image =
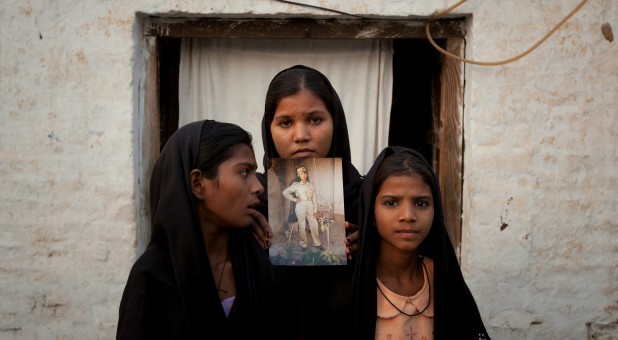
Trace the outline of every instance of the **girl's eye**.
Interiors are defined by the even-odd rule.
[[[387,206],[394,206],[398,203],[394,200],[388,200],[384,202],[384,205]]]
[[[248,177],[249,171],[250,170],[244,169],[241,172],[240,170],[240,175],[244,177]]]
[[[420,200],[422,201],[418,201],[417,204],[420,207],[425,208],[430,206],[430,203],[429,202],[425,200]]]
[[[290,127],[292,123],[290,120],[284,120],[279,123],[279,126],[286,128],[286,127]]]
[[[322,119],[318,117],[314,117],[310,118],[310,123],[313,124],[320,124],[322,121]]]

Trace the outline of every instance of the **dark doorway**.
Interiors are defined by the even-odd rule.
[[[391,146],[395,145],[409,147],[421,152],[429,161],[433,160],[433,150],[436,143],[434,129],[434,121],[439,109],[439,92],[440,88],[439,83],[441,68],[440,55],[426,39],[396,39],[392,42],[394,46],[393,69],[393,93],[388,142]]]

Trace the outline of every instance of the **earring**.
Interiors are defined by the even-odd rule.
[[[307,137],[306,136],[305,141],[309,141],[311,138],[308,134]]]

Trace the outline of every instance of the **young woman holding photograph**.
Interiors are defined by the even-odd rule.
[[[351,162],[351,153],[345,114],[339,97],[327,77],[315,69],[300,64],[279,72],[272,80],[266,95],[264,115],[262,121],[262,139],[265,152],[264,159],[264,168],[269,169],[270,158],[319,158],[326,157],[341,158],[343,180],[345,223],[348,234],[346,238],[346,251],[348,259],[352,259],[355,251],[357,233],[359,191],[362,183],[362,178]],[[352,266],[333,266],[290,267],[286,270],[289,274],[284,284],[299,294],[292,304],[297,307],[296,315],[301,324],[297,338],[306,339],[321,339],[329,337],[319,325],[323,324],[324,309],[329,305],[328,293],[337,277],[348,276]],[[262,192],[260,211],[268,217],[268,195]],[[267,176],[259,174],[262,184],[267,187]]]

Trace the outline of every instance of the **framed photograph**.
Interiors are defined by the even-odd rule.
[[[276,265],[305,266],[347,265],[347,258],[345,253],[344,202],[341,158],[302,158],[298,159],[271,159],[271,166],[267,169],[268,187],[268,214],[269,222],[274,232],[273,243],[269,250],[271,262]]]

